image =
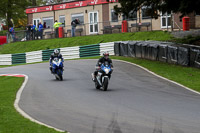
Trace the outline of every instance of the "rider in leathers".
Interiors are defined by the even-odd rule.
[[[51,73],[53,73],[52,68],[52,64],[53,66],[52,62],[54,59],[55,58],[61,59],[63,63],[64,61],[64,60],[62,56],[63,55],[59,53],[61,52],[57,49],[56,48],[52,54],[51,53],[50,62],[50,69]],[[64,65],[63,66],[64,68]]]
[[[92,79],[94,82],[96,79],[96,78],[98,71],[101,71],[100,67],[101,65],[102,64],[106,62],[107,61],[110,66],[111,64],[111,68],[114,68],[113,67],[112,61],[109,57],[109,53],[108,52],[104,52],[103,54],[103,58],[102,56],[98,61],[96,65],[97,69],[96,70],[92,75],[93,78]],[[111,74],[113,70],[111,69],[111,72],[109,74],[109,79],[111,76]]]

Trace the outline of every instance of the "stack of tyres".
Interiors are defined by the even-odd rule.
[[[148,45],[149,53],[149,59],[152,60],[158,60],[158,47],[159,45],[155,43],[151,43]]]
[[[142,52],[141,48],[142,42],[137,42],[135,46],[135,49],[136,57],[141,58],[142,56]]]
[[[167,60],[168,58],[168,63],[175,64],[179,63],[178,62],[178,47],[174,46],[168,46],[168,56]]]
[[[138,41],[129,41],[128,46],[128,56],[131,57],[136,57],[136,54],[135,51],[136,53],[135,46],[137,42]]]
[[[191,48],[190,51],[190,66],[198,68],[200,68],[200,50],[199,49],[195,49]]]
[[[115,56],[120,56],[120,43],[122,42],[114,42],[114,50]]]
[[[168,49],[168,45],[166,45],[160,44],[159,47],[159,52],[158,57],[159,61],[166,62],[167,62],[167,57]]]
[[[149,55],[148,42],[143,42],[141,46],[141,57],[145,59],[149,59]]]
[[[120,43],[120,56],[128,56],[128,41],[124,41]]]
[[[181,65],[185,66],[189,66],[189,61],[190,63],[189,59],[190,61],[189,56],[190,58],[189,52],[190,54],[190,47],[189,46],[181,45],[182,46],[178,46],[178,64]]]

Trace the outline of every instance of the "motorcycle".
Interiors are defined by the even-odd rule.
[[[63,79],[63,75],[62,77],[63,73],[63,64],[62,59],[54,58],[52,62],[52,72],[55,76],[56,79],[62,81]]]
[[[106,64],[102,64],[100,68],[100,71],[98,71],[95,82],[95,87],[96,89],[100,89],[102,87],[103,90],[106,91],[107,91],[108,86],[111,73],[112,70],[110,65],[106,62],[104,63]]]

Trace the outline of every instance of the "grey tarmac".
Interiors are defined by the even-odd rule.
[[[119,61],[114,61],[114,70],[108,87],[108,91],[96,90],[94,84],[91,79],[91,74],[95,69],[96,60],[69,60],[64,62],[65,68],[63,77],[64,81],[57,81],[54,76],[49,72],[49,63],[43,63],[24,65],[5,68],[0,68],[0,74],[9,73],[20,74],[24,74],[28,75],[29,79],[22,93],[19,103],[19,107],[25,112],[33,118],[39,121],[62,130],[66,130],[72,133],[200,133],[200,95],[185,89],[177,85],[157,77],[133,65]]]

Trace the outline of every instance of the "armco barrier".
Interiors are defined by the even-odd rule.
[[[12,65],[12,55],[10,54],[3,54],[5,55],[0,55],[0,65]]]
[[[42,51],[35,51],[31,52],[27,52],[26,55],[26,63],[31,63],[38,62],[42,62],[43,61],[42,58]]]
[[[98,44],[94,44],[92,45],[80,46],[79,49],[80,57],[85,57],[96,56],[100,56],[100,45]]]
[[[48,61],[50,57],[54,50],[52,49],[48,49],[50,50],[43,50],[42,53],[42,61]]]
[[[12,64],[21,64],[26,63],[26,54],[25,53],[21,53],[19,54],[12,54]]]
[[[61,52],[64,59],[73,59],[80,58],[79,53],[79,46],[75,47],[72,47],[60,48],[60,52]]]
[[[64,59],[73,59],[82,57],[95,56],[99,56],[103,54],[103,52],[107,51],[111,54],[109,55],[114,55],[114,42],[110,42],[106,43],[103,43],[91,45],[71,47],[61,48],[59,48],[60,51],[63,56]],[[50,57],[51,54],[53,53],[54,49],[50,49],[46,50],[34,51],[30,52],[17,54],[6,54],[0,55],[0,65],[8,65],[26,63],[32,63],[37,62],[48,61]]]
[[[110,55],[114,55],[114,42],[111,42],[107,43],[101,43],[100,46],[100,55],[103,55],[104,52],[109,52]]]

